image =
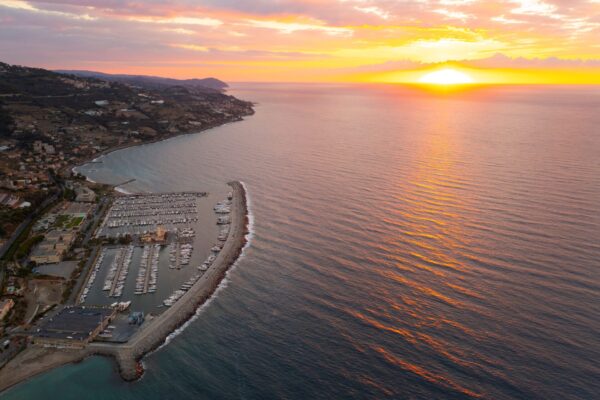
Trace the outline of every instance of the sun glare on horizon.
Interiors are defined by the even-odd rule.
[[[474,81],[468,74],[449,68],[438,70],[428,73],[424,75],[419,79],[419,83],[431,84],[440,85],[448,85],[465,84],[474,83]]]

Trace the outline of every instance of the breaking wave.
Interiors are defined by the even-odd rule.
[[[246,198],[248,221],[247,230],[248,232],[245,236],[246,241],[242,249],[240,254],[232,265],[227,270],[224,276],[213,293],[205,302],[198,306],[193,316],[167,336],[162,344],[154,350],[146,354],[143,358],[148,356],[168,345],[172,340],[184,332],[186,328],[199,318],[199,317],[228,285],[230,281],[229,277],[230,273],[238,264],[245,254],[250,245],[254,230],[254,217],[251,210],[251,203],[249,193],[245,184],[241,181]]]

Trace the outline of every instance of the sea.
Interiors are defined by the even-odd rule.
[[[115,183],[136,179],[120,189],[128,192],[223,191],[228,180],[243,180],[249,195],[251,222],[248,245],[211,300],[199,309],[193,320],[169,338],[167,344],[144,358],[145,375],[137,382],[122,382],[111,359],[96,357],[44,373],[0,395],[3,399],[177,399],[600,399],[600,88],[583,86],[502,86],[436,90],[397,85],[233,84],[230,94],[256,103],[256,115],[218,128],[118,151],[77,169],[96,182]]]

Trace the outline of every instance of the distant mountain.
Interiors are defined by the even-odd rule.
[[[56,70],[57,73],[68,74],[88,78],[95,78],[103,80],[123,83],[148,89],[163,89],[174,86],[180,86],[199,91],[216,91],[223,92],[228,86],[228,84],[215,78],[191,79],[177,79],[142,75],[110,74],[100,72],[81,70]]]
[[[36,68],[0,63],[0,145],[8,145],[30,151],[31,144],[36,140],[53,145],[57,154],[63,152],[65,162],[87,157],[101,151],[127,143],[134,143],[160,139],[183,133],[196,132],[226,123],[240,120],[245,116],[253,114],[252,103],[243,101],[222,92],[225,84],[215,79],[193,80],[182,81],[173,79],[129,76],[117,76],[92,72],[62,73]],[[6,176],[21,176],[19,162],[4,162],[4,151],[0,164],[0,182],[4,172]],[[211,85],[217,89],[201,85]],[[25,172],[32,170],[27,166]]]

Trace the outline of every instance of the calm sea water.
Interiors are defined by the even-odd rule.
[[[93,179],[112,183],[136,177],[127,190],[223,190],[223,181],[241,178],[248,187],[254,221],[251,244],[214,298],[195,321],[169,344],[144,360],[147,370],[141,382],[123,383],[109,359],[97,358],[49,372],[5,393],[1,399],[37,399],[55,393],[64,399],[312,399],[357,398],[434,399],[600,399],[600,91],[596,88],[501,87],[483,88],[461,93],[429,93],[405,87],[358,87],[290,85],[240,85],[233,93],[259,103],[252,118],[203,133],[117,152],[81,169]]]

